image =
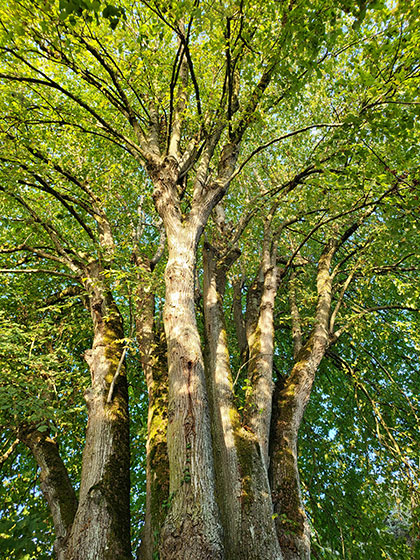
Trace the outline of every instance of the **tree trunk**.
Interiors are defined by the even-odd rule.
[[[204,279],[203,283],[204,309],[208,355],[207,375],[211,407],[218,504],[219,502],[225,535],[226,558],[230,560],[240,559],[258,560],[265,558],[272,560],[282,559],[272,518],[273,512],[266,468],[257,435],[243,427],[234,399],[233,385],[229,362],[229,356],[223,310],[223,297],[226,281],[226,268],[231,263],[224,263],[218,266],[216,249],[205,243],[204,250]]]
[[[53,520],[56,539],[54,545],[54,550],[58,560],[64,560],[67,540],[77,509],[77,499],[65,466],[59,453],[57,443],[44,432],[42,433],[37,430],[23,428],[20,432],[19,438],[31,451],[40,470],[40,484],[41,490],[49,506]]]
[[[124,365],[121,360],[123,332],[122,319],[109,291],[103,286],[100,272],[95,264],[95,271],[87,282],[94,334],[93,347],[84,354],[90,369],[92,384],[85,394],[88,408],[88,419],[85,447],[83,453],[81,481],[78,504],[65,467],[59,454],[57,444],[46,434],[33,429],[22,429],[20,439],[30,448],[41,471],[41,489],[50,507],[56,533],[55,551],[58,560],[131,560],[129,491],[130,469],[128,405],[128,393]]]
[[[318,299],[314,327],[307,341],[298,353],[292,371],[286,380],[278,379],[274,398],[271,437],[271,454],[270,477],[277,532],[284,560],[310,560],[310,530],[302,501],[298,465],[298,433],[311,392],[316,371],[328,347],[330,339],[329,322],[331,307],[332,279],[329,270],[336,248],[335,242],[329,242],[319,260],[317,279]],[[292,313],[297,311],[292,308]]]
[[[154,198],[156,207],[164,223],[168,244],[168,260],[165,271],[166,293],[164,311],[164,323],[168,356],[168,428],[167,433],[169,468],[169,509],[162,529],[160,552],[162,560],[184,560],[192,558],[199,560],[222,560],[224,556],[220,518],[215,496],[215,480],[209,411],[200,338],[196,321],[194,300],[196,255],[197,246],[205,221],[204,216],[187,219],[183,218],[177,189],[178,165],[175,158],[167,157],[159,167],[149,169],[154,185]]]
[[[148,281],[151,271],[150,262],[146,259],[135,255],[139,273],[137,288],[135,293],[136,313],[136,333],[142,366],[146,381],[148,392],[148,412],[146,454],[146,510],[141,542],[137,555],[138,560],[154,560],[159,549],[160,532],[167,512],[169,492],[169,469],[167,449],[167,415],[168,393],[167,364],[165,343],[163,332],[155,333],[154,316],[154,297]]]
[[[279,382],[274,397],[270,477],[277,532],[283,555],[284,560],[310,560],[310,533],[301,497],[297,444],[298,440],[298,432],[312,385],[315,371],[307,365],[306,361],[311,351],[305,348],[287,380],[283,386]]]
[[[216,504],[210,422],[200,339],[196,322],[194,304],[194,280],[196,245],[199,232],[181,225],[172,232],[167,228],[169,255],[165,274],[166,286],[166,295],[164,311],[164,321],[168,352],[169,392],[168,421],[168,451],[170,470],[170,508],[162,531],[161,548],[162,559],[182,560],[187,558],[215,560],[223,558],[222,535],[218,509]]]
[[[120,363],[124,333],[121,316],[109,292],[102,286],[100,272],[90,284],[90,307],[94,328],[94,337],[92,349],[84,353],[91,372],[92,383],[85,395],[88,408],[88,420],[85,445],[83,456],[79,504],[72,528],[65,556],[66,560],[105,560],[110,559],[131,560],[129,490],[130,473],[128,395],[124,365]],[[119,367],[120,371],[111,396],[110,386]]]
[[[269,459],[269,438],[272,409],[273,381],[274,324],[274,307],[277,290],[277,278],[276,255],[270,253],[269,249],[265,247],[257,284],[261,287],[257,291],[258,295],[255,313],[256,317],[247,324],[247,335],[249,351],[248,376],[251,384],[246,396],[245,415],[246,422],[257,436],[265,466],[268,471]],[[265,245],[269,244],[266,239]]]

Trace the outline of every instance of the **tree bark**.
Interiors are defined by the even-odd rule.
[[[297,355],[294,366],[286,380],[279,379],[274,396],[271,438],[271,454],[270,477],[277,532],[284,560],[310,560],[310,531],[301,496],[298,462],[298,433],[310,395],[316,371],[328,347],[330,339],[329,322],[331,307],[332,277],[329,271],[336,247],[335,242],[329,242],[319,260],[317,278],[318,299],[314,327],[308,339]]]
[[[168,451],[170,470],[170,507],[163,531],[161,546],[162,558],[180,560],[190,558],[216,560],[224,557],[219,513],[215,498],[214,469],[212,452],[211,431],[200,339],[196,322],[194,305],[195,265],[196,246],[198,235],[194,229],[179,225],[173,236],[167,228],[169,255],[165,274],[166,286],[166,295],[164,313],[165,330],[168,347],[169,391],[168,424]]]
[[[127,382],[123,363],[115,385],[111,401],[107,402],[110,386],[119,365],[122,352],[122,340],[124,336],[122,319],[110,293],[104,285],[100,268],[91,271],[88,287],[90,294],[90,308],[94,329],[94,338],[92,348],[85,353],[85,358],[90,368],[92,383],[85,395],[88,408],[88,420],[83,457],[78,509],[72,527],[65,556],[66,560],[110,560],[116,558],[120,560],[131,560],[129,495],[130,489],[130,469],[128,401]]]
[[[19,438],[31,451],[40,470],[40,484],[41,490],[49,506],[53,520],[56,539],[54,545],[54,550],[58,560],[65,560],[66,543],[77,509],[77,500],[76,495],[68,475],[67,470],[61,458],[57,444],[47,433],[27,428],[21,428]]]
[[[196,321],[194,300],[196,255],[197,246],[205,220],[197,214],[193,217],[183,218],[177,189],[178,173],[178,164],[175,158],[166,158],[159,167],[149,169],[154,185],[154,198],[156,207],[164,224],[168,243],[168,259],[165,271],[166,293],[164,311],[164,323],[168,357],[168,425],[167,436],[170,477],[169,484],[169,509],[162,529],[160,551],[162,560],[181,560],[193,558],[200,560],[222,560],[224,556],[220,518],[215,496],[215,480],[209,411],[200,338]]]
[[[246,396],[245,415],[245,420],[257,437],[266,469],[268,469],[269,461],[269,437],[272,408],[273,382],[274,321],[274,308],[277,286],[276,247],[269,249],[269,239],[265,239],[262,262],[257,281],[258,287],[253,296],[256,301],[249,307],[256,307],[247,314],[252,316],[252,320],[248,319],[247,334],[249,352],[248,375],[250,386]]]
[[[218,503],[220,508],[225,535],[226,559],[233,560],[239,558],[254,560],[264,559],[281,560],[281,554],[272,517],[273,512],[267,474],[257,436],[243,427],[235,402],[223,310],[223,297],[226,281],[226,270],[231,263],[218,264],[218,252],[208,244],[204,244],[204,264],[203,299],[208,351],[207,378],[211,408]]]
[[[154,296],[148,281],[152,271],[149,260],[135,255],[139,273],[135,296],[136,314],[136,333],[143,371],[145,376],[148,392],[148,412],[146,454],[146,508],[141,545],[137,554],[138,560],[153,560],[158,552],[161,530],[169,504],[169,467],[167,449],[167,416],[168,394],[167,364],[165,342],[163,332],[155,333],[154,314]]]

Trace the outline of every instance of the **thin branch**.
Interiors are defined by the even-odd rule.
[[[6,189],[0,186],[0,190],[14,199],[26,209],[37,224],[38,222],[48,235],[55,246],[59,254],[61,254],[66,261],[68,266],[73,267],[80,268],[80,264],[84,259],[79,255],[75,249],[66,249],[62,246],[61,241],[66,241],[52,225],[40,218],[36,211],[20,196],[16,194],[8,192]],[[70,257],[71,254],[78,256],[79,261],[76,260]]]
[[[161,259],[165,250],[166,240],[165,230],[163,226],[163,223],[160,224],[159,233],[160,235],[159,239],[159,243],[156,251],[154,255],[150,261],[150,267],[153,272],[153,268],[154,269]]]
[[[377,426],[377,432],[378,440],[395,453],[398,458],[402,461],[409,472],[417,479],[417,474],[407,459],[403,454],[399,445],[385,421],[376,401],[371,396],[366,388],[365,384],[360,381],[353,369],[348,363],[347,361],[337,354],[330,352],[330,356],[335,360],[337,364],[341,365],[341,369],[347,372],[351,377],[354,383],[356,391],[360,389],[367,399],[371,406],[374,414],[375,422]],[[392,445],[392,446],[383,441],[378,426],[378,421],[380,426],[384,429]]]
[[[397,383],[388,370],[375,355],[370,352],[362,345],[360,345],[362,351],[368,355],[372,359],[372,363],[376,363],[379,367],[385,374],[390,381],[395,385],[398,391],[404,398],[407,402],[412,413],[415,418],[417,423],[420,425],[420,418],[417,416],[415,408],[411,401],[405,392],[401,388],[399,384]]]
[[[18,183],[35,188],[52,195],[55,198],[61,203],[76,220],[83,229],[88,235],[90,239],[96,242],[96,238],[93,232],[80,215],[71,205],[67,203],[65,199],[61,194],[52,187],[41,177],[39,175],[28,170],[28,172],[41,184],[39,185],[22,180],[18,180]]]
[[[339,310],[341,306],[346,292],[349,286],[353,279],[357,269],[359,262],[351,272],[348,276],[343,285],[341,290],[335,307],[330,319],[330,324],[329,328],[330,332],[333,332],[335,321]]]
[[[239,144],[248,126],[263,95],[270,83],[276,67],[276,63],[273,63],[263,74],[251,95],[249,101],[242,114],[242,116],[236,128],[232,133],[231,140],[233,144]]]
[[[169,145],[168,146],[168,155],[175,157],[178,161],[180,156],[179,152],[182,130],[182,116],[186,106],[187,100],[187,63],[185,59],[185,47],[180,53],[179,65],[176,78],[180,77],[180,83],[178,87],[177,98],[175,108],[172,112],[171,132],[168,136]]]
[[[261,145],[252,152],[242,163],[232,176],[231,180],[241,173],[243,169],[249,162],[253,157],[268,147],[274,144],[291,137],[304,132],[315,128],[336,127],[341,127],[343,123],[321,123],[307,126],[289,133],[285,134],[266,143]]]
[[[400,310],[414,312],[419,313],[420,309],[408,306],[393,305],[384,306],[380,306],[363,309],[360,311],[356,311],[356,313],[348,322],[333,333],[332,338],[335,341],[340,337],[342,333],[346,331],[356,319],[358,319],[362,316],[371,313],[376,313],[380,311],[395,310]]]
[[[75,280],[77,276],[62,272],[49,269],[40,269],[42,268],[34,269],[10,269],[4,268],[6,269],[0,269],[0,273],[7,273],[18,274],[22,273],[35,274],[41,273],[42,274],[46,274],[60,276],[68,278]]]
[[[170,85],[169,87],[170,91],[169,114],[167,136],[167,150],[169,153],[169,148],[170,140],[172,136],[172,129],[174,117],[174,95],[175,87],[177,82],[182,62],[183,52],[183,46],[180,41],[178,47],[172,67],[172,72]]]
[[[17,447],[20,442],[19,438],[16,438],[5,452],[0,457],[0,469],[1,469],[3,465],[13,454]]]
[[[138,125],[136,121],[136,114],[133,109],[123,89],[120,84],[114,71],[101,54],[98,50],[85,40],[82,36],[78,35],[80,41],[85,45],[86,49],[90,52],[106,71],[110,77],[125,107],[129,121],[135,131]]]
[[[41,248],[28,246],[25,241],[24,243],[15,248],[6,249],[1,247],[0,253],[8,253],[26,251],[32,253],[37,256],[48,260],[52,260],[66,266],[68,265],[67,259],[61,258],[57,255],[51,254],[45,251]]]
[[[124,347],[119,360],[117,368],[109,388],[107,399],[107,403],[111,403],[112,401],[114,388],[117,381],[119,377],[124,361],[128,348],[128,342]],[[135,321],[131,317],[131,328],[129,336],[129,340],[131,340],[134,332],[135,325]]]
[[[139,157],[147,159],[150,155],[149,151],[145,147],[139,146],[133,142],[127,137],[119,132],[87,103],[82,99],[56,82],[46,74],[32,65],[24,58],[11,49],[2,49],[9,53],[29,67],[33,71],[43,77],[44,79],[0,73],[0,77],[12,81],[47,86],[60,92],[72,100],[76,103],[96,119],[99,124],[107,130],[114,136],[122,139],[134,157]]]
[[[197,78],[195,73],[192,59],[188,44],[188,40],[185,36],[182,30],[178,30],[178,34],[180,38],[182,43],[190,74],[191,79],[193,83],[196,100],[198,117],[202,118],[202,110],[200,94]],[[191,21],[190,20],[189,29],[191,25]],[[187,34],[189,35],[189,30]]]

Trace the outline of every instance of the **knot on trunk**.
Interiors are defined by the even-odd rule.
[[[94,399],[94,393],[92,388],[89,388],[85,390],[84,395],[84,399],[89,409],[90,405],[91,406]]]

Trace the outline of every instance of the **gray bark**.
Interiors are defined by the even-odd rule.
[[[166,295],[164,313],[165,332],[168,345],[169,391],[168,432],[168,451],[170,470],[170,487],[171,505],[163,530],[161,553],[164,559],[184,559],[192,557],[199,559],[223,559],[223,550],[220,519],[215,497],[214,472],[210,422],[200,339],[196,323],[194,305],[194,284],[195,253],[197,233],[180,225],[174,237],[168,235],[169,256],[165,274],[166,284]]]
[[[335,242],[329,242],[319,260],[317,279],[318,299],[314,327],[308,339],[298,353],[293,368],[287,379],[278,381],[274,397],[271,439],[271,454],[270,477],[272,496],[276,518],[276,528],[283,555],[285,560],[310,560],[310,531],[301,496],[298,462],[298,433],[311,392],[316,371],[330,343],[329,320],[331,309],[332,277],[329,271],[336,247]]]
[[[162,529],[160,554],[163,560],[183,560],[189,558],[222,560],[224,556],[220,518],[215,496],[215,480],[209,411],[200,338],[196,322],[194,302],[196,254],[197,246],[205,220],[201,212],[191,213],[188,219],[183,220],[177,191],[178,165],[174,158],[167,158],[159,168],[150,170],[153,179],[155,204],[164,224],[168,243],[168,260],[165,272],[166,293],[164,311],[164,323],[168,355],[168,425],[167,440],[168,444],[170,504],[168,514]]]
[[[273,381],[274,322],[273,324],[275,298],[277,291],[276,249],[271,252],[267,246],[264,249],[262,263],[258,280],[259,287],[256,291],[258,295],[255,310],[256,320],[249,321],[247,333],[249,352],[248,377],[252,383],[246,399],[246,420],[250,427],[257,437],[266,469],[268,469],[269,461],[269,437],[272,407]],[[268,245],[268,240],[265,240],[265,245]]]
[[[21,429],[19,438],[31,451],[40,470],[40,487],[50,509],[53,521],[56,539],[54,545],[54,550],[58,560],[64,560],[67,540],[77,509],[77,499],[72,485],[68,476],[67,470],[60,456],[57,443],[45,433],[30,429]]]
[[[223,297],[226,280],[226,270],[231,263],[227,262],[219,263],[217,251],[206,243],[204,250],[204,307],[208,352],[207,375],[211,407],[214,449],[216,469],[217,492],[225,534],[226,558],[232,560],[239,558],[254,560],[265,558],[272,560],[281,560],[281,554],[272,517],[273,512],[266,468],[260,450],[261,446],[256,435],[242,426],[240,416],[235,403],[223,311]]]

